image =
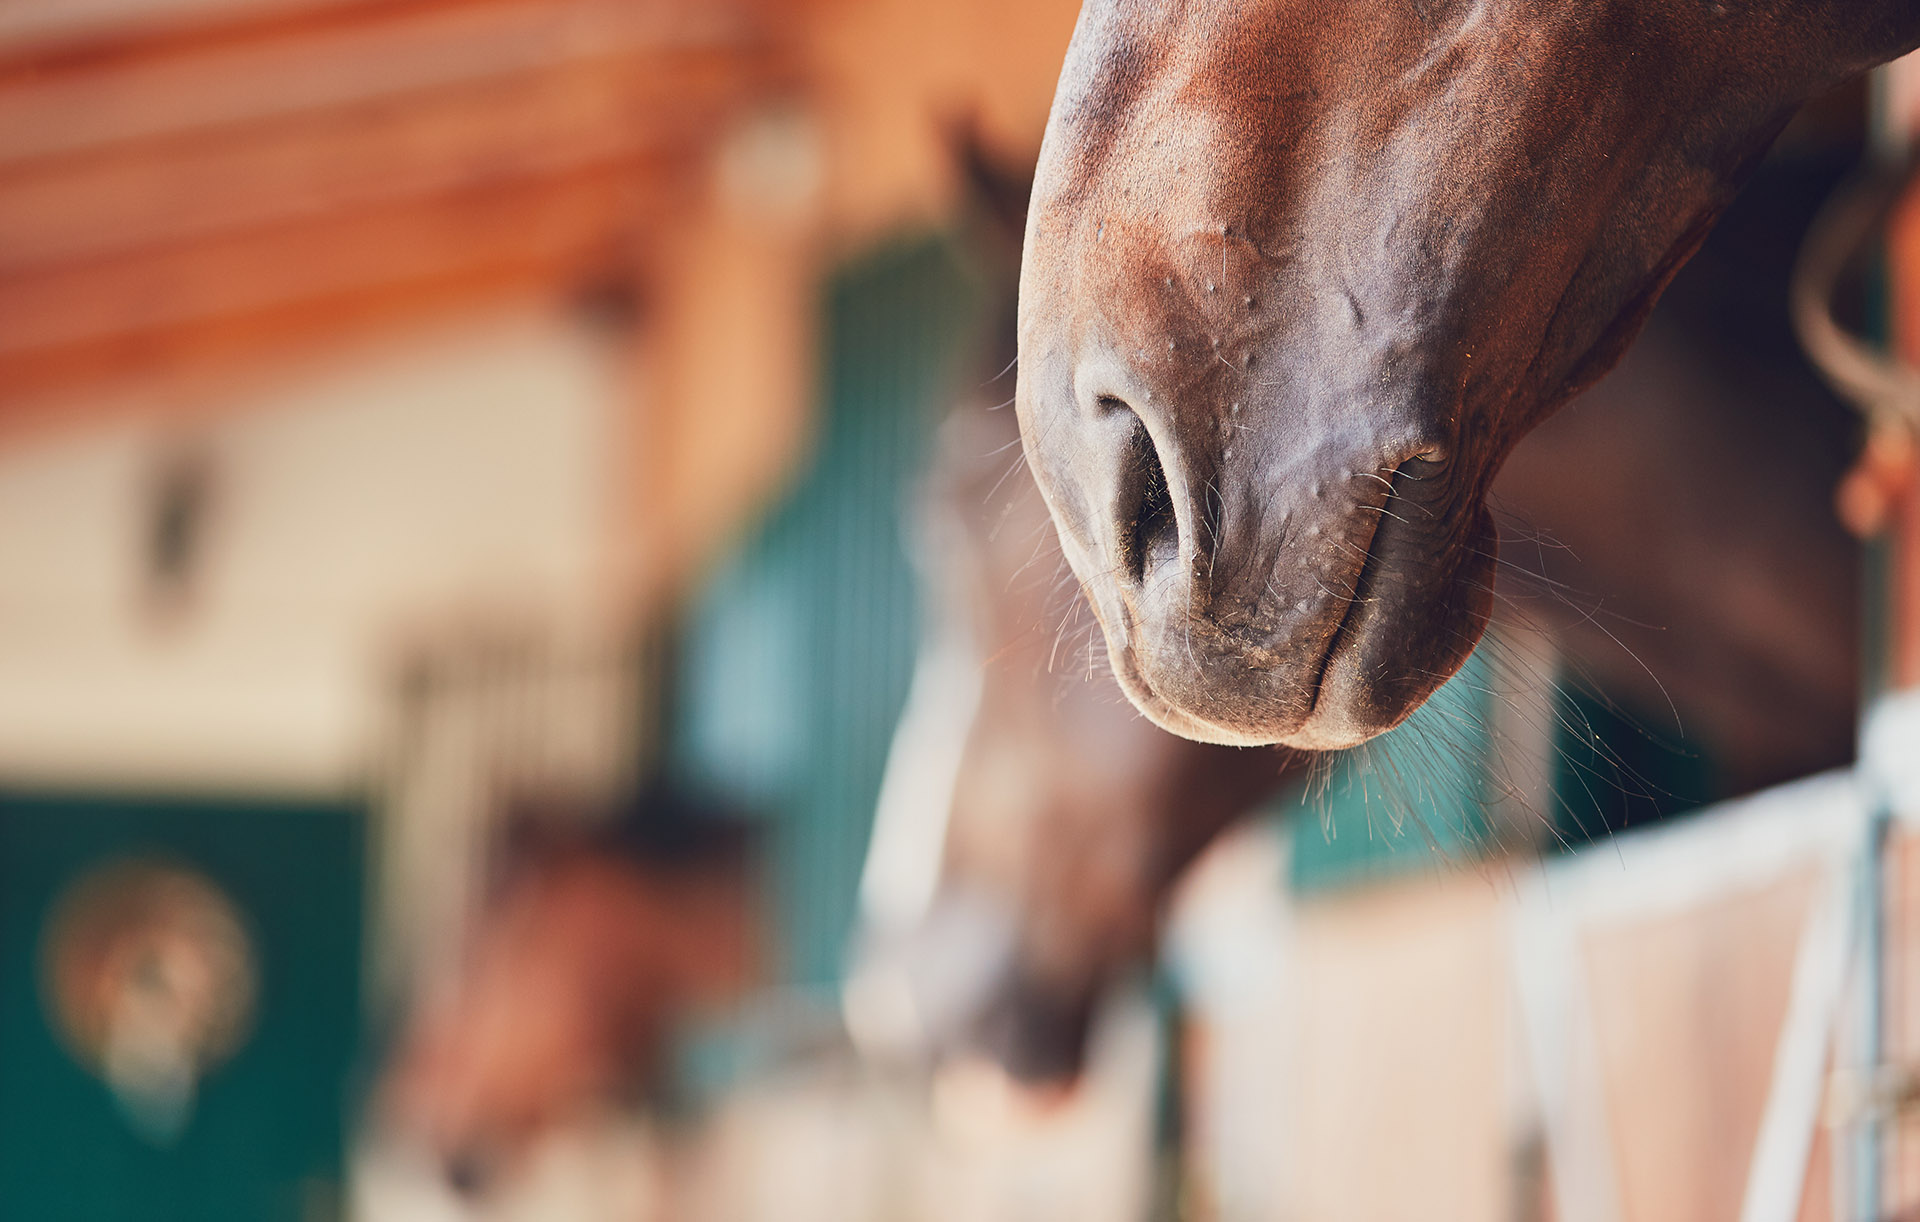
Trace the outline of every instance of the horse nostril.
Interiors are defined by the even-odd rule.
[[[1166,473],[1148,429],[1137,418],[1122,455],[1124,467],[1120,483],[1118,535],[1121,566],[1135,585],[1143,582],[1147,573],[1159,563],[1178,554],[1179,528]]]

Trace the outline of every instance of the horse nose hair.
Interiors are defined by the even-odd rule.
[[[1169,479],[1169,461],[1142,417],[1126,402],[1114,396],[1101,396],[1098,404],[1103,413],[1122,414],[1130,421],[1117,457],[1120,466],[1114,486],[1113,522],[1118,574],[1137,588],[1157,570],[1178,560],[1181,548],[1182,516],[1176,502],[1177,483]]]

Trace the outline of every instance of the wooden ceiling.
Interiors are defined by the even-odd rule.
[[[108,26],[0,50],[0,416],[24,402],[96,380],[232,359],[295,338],[428,310],[489,293],[565,290],[637,260],[652,233],[689,200],[703,152],[732,116],[789,84],[770,32],[771,0],[265,0],[247,7],[215,6],[201,19]]]

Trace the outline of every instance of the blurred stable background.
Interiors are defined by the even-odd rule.
[[[0,1217],[45,1220],[776,1219],[1687,1219],[1838,1216],[1860,1182],[1823,1091],[1866,1007],[1911,1044],[1900,1007],[1860,1001],[1844,926],[1857,710],[1886,673],[1895,560],[1853,541],[1831,508],[1863,432],[1800,355],[1787,323],[1788,276],[1814,212],[1867,147],[1868,90],[1828,98],[1793,127],[1614,376],[1527,441],[1501,482],[1505,597],[1486,646],[1415,722],[1356,758],[1314,763],[1172,743],[1121,705],[1018,458],[1009,359],[1023,193],[1077,5],[1057,0],[17,0],[0,7]],[[1893,1127],[1871,1137],[1890,1205],[1914,1188]],[[1901,328],[1899,274],[1864,297],[1880,327]]]

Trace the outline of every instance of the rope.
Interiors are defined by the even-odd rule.
[[[1858,409],[1876,428],[1896,423],[1920,432],[1920,372],[1839,325],[1833,314],[1833,300],[1842,276],[1882,227],[1914,177],[1916,165],[1911,163],[1865,172],[1837,190],[1820,211],[1806,237],[1792,276],[1789,304],[1794,329],[1811,361],[1835,392]]]

